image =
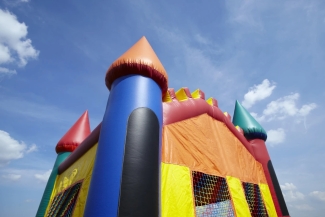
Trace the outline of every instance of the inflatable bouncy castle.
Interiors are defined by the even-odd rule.
[[[113,63],[107,71],[105,81],[110,93],[102,122],[91,133],[87,111],[83,114],[58,143],[56,147],[57,156],[37,212],[36,217],[70,217],[201,217],[213,217],[217,216],[230,217],[258,217],[289,216],[287,208],[265,144],[267,137],[265,129],[236,101],[233,118],[219,109],[217,100],[213,98],[206,99],[203,91],[198,89],[191,93],[188,88],[182,88],[175,92],[173,88],[168,88],[168,78],[165,69],[144,36],[133,46]]]

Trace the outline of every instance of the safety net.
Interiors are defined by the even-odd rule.
[[[68,188],[64,191],[56,195],[53,200],[51,204],[50,208],[48,212],[47,217],[68,217],[72,216],[73,211],[78,195],[82,183],[80,182]]]
[[[196,217],[209,217],[213,216],[232,217],[234,216],[234,212],[232,206],[231,199],[228,188],[227,183],[225,178],[220,177],[203,173],[202,172],[192,171],[194,193],[195,203]]]
[[[243,188],[244,190],[247,203],[248,203],[251,214],[252,217],[268,217],[267,211],[264,204],[259,187],[257,184],[243,182]]]

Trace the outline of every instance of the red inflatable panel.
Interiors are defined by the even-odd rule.
[[[75,151],[70,154],[69,156],[65,161],[61,163],[58,169],[58,174],[60,174],[62,173],[68,168],[76,161],[82,156],[98,142],[101,128],[101,122],[91,133],[75,150]]]
[[[91,131],[89,122],[88,111],[86,111],[68,131],[61,139],[57,144],[56,148],[56,152],[58,153],[67,152],[73,152],[80,143],[87,137],[88,137]]]
[[[276,211],[278,215],[278,216],[282,216],[282,212],[280,206],[276,192],[274,187],[275,187],[271,176],[268,167],[268,162],[270,161],[270,157],[266,147],[266,145],[264,141],[260,139],[254,139],[249,141],[254,151],[255,155],[255,159],[262,164],[264,170],[265,176],[267,180],[269,187],[271,195],[272,196]]]

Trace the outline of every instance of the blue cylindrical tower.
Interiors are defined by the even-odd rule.
[[[121,217],[131,216],[135,217],[152,216],[160,216],[160,163],[162,112],[162,95],[167,89],[167,75],[162,65],[144,36],[132,47],[112,64],[106,75],[106,85],[111,90],[102,124],[96,157],[84,215],[86,217],[116,216]]]

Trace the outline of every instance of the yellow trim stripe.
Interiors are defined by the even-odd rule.
[[[241,181],[237,178],[229,176],[227,176],[227,181],[230,193],[234,207],[235,213],[236,213],[236,217],[251,217],[251,215],[248,204],[246,200],[245,194],[242,185]]]
[[[263,184],[261,183],[259,184],[260,192],[261,190],[263,200],[268,213],[269,217],[277,217],[276,209],[275,208],[272,198],[269,188],[267,184]]]

